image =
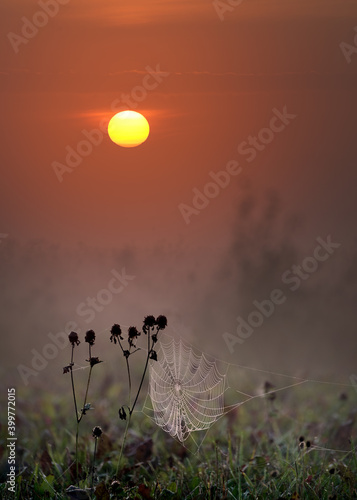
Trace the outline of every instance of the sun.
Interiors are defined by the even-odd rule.
[[[114,115],[109,122],[108,127],[108,134],[111,140],[116,144],[123,147],[135,147],[145,142],[149,134],[149,123],[143,115],[137,112],[130,110],[125,110]]]

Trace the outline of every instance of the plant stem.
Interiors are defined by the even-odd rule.
[[[73,369],[74,348],[74,344],[72,344],[71,362],[70,364],[71,382],[73,395],[75,412],[76,420],[76,439],[75,452],[76,474],[76,480],[78,483],[78,439],[79,425],[79,421],[77,405],[75,390],[73,372],[72,367]]]
[[[71,367],[71,378],[72,386],[76,416],[77,425],[76,428],[76,445],[75,449],[76,473],[76,479],[78,484],[78,448],[79,428],[79,424],[82,419],[85,412],[85,408],[87,400],[88,393],[92,370],[92,365],[90,365],[90,368],[87,383],[84,401],[83,406],[81,410],[81,414],[79,416],[78,413],[77,404],[76,400],[74,382],[72,369],[73,357],[74,345],[72,346]],[[89,363],[91,359],[91,347],[89,344]]]
[[[129,390],[129,394],[128,403],[129,410],[130,412],[131,400],[131,387],[132,389],[131,380],[131,376],[129,362],[128,357],[126,357],[126,361],[128,377]]]
[[[74,405],[76,417],[76,421],[78,421],[78,414],[76,398],[75,391],[74,381],[72,368],[73,368],[74,347],[74,345],[72,345],[72,346],[71,362],[70,365],[71,379],[72,389],[74,401]]]
[[[128,357],[126,357],[127,370],[128,374],[129,388],[129,406],[128,404],[129,414],[127,420],[120,453],[117,465],[116,475],[118,476],[119,469],[121,461],[126,440],[129,426],[131,421],[132,414],[136,405],[141,389],[143,384],[147,369],[151,351],[154,341],[150,349],[150,328],[147,333],[148,337],[148,350],[144,369],[136,396],[132,408],[131,405],[131,391],[132,387],[131,382],[131,376],[129,362]],[[123,348],[119,340],[119,344],[123,352],[124,352]]]
[[[149,360],[150,352],[151,352],[150,343],[150,329],[149,329],[147,334],[148,336],[148,350],[145,367],[143,373],[139,387],[132,407],[130,411],[130,415],[132,414],[138,399],[146,373]]]
[[[92,369],[92,365],[90,368],[87,384],[85,396],[83,406],[81,412],[81,414],[79,418],[79,422],[80,422],[82,418],[85,413],[84,414],[85,405],[86,407],[87,398],[89,387],[91,377]]]
[[[92,370],[92,366],[90,363],[90,368],[88,377],[86,389],[83,406],[81,410],[81,414],[79,418],[79,423],[85,413],[85,408],[87,400],[88,393],[91,376]],[[91,346],[89,343],[89,363],[91,359]]]
[[[94,482],[94,474],[95,464],[95,460],[97,445],[97,438],[95,438],[95,444],[93,456],[92,473],[91,490],[93,490]]]
[[[127,419],[126,424],[125,430],[122,442],[120,453],[117,465],[116,474],[117,477],[118,475],[119,469],[123,454],[123,452],[127,436],[128,430],[130,424],[131,418],[131,414],[129,410],[129,414]]]
[[[119,469],[123,454],[123,452],[130,423],[131,419],[131,408],[130,410],[131,402],[131,392],[132,388],[131,377],[129,361],[128,357],[126,357],[126,362],[128,377],[129,390],[128,403],[129,414],[126,422],[126,426],[123,438],[119,457],[117,465],[116,474],[117,475],[118,475]],[[125,351],[123,349],[120,343],[120,346],[123,352]]]
[[[78,445],[79,427],[79,421],[77,417],[76,434],[76,445],[75,449],[76,469],[76,479],[77,485],[79,481],[78,472]]]

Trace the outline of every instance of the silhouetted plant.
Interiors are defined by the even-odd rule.
[[[93,357],[92,354],[91,349],[95,342],[95,332],[92,330],[86,331],[85,340],[88,344],[89,352],[89,359],[85,360],[89,363],[89,370],[84,399],[83,407],[78,412],[77,400],[75,388],[73,372],[74,360],[74,348],[80,344],[77,332],[71,332],[68,337],[72,347],[70,364],[63,368],[63,373],[70,373],[71,377],[71,381],[74,404],[76,423],[76,436],[75,453],[76,475],[76,479],[78,483],[78,447],[79,425],[84,415],[92,408],[90,403],[87,402],[89,387],[93,367],[97,364],[101,362],[98,357]]]
[[[95,443],[93,455],[92,472],[91,489],[93,492],[94,481],[95,461],[97,448],[97,444],[98,440],[102,434],[103,431],[102,431],[101,427],[97,426],[95,426],[92,431],[92,435],[95,440]]]
[[[158,340],[158,335],[159,331],[164,329],[167,325],[167,320],[165,316],[161,315],[156,318],[150,315],[145,317],[142,328],[143,333],[147,336],[147,355],[143,371],[136,395],[133,403],[131,403],[132,393],[132,384],[129,357],[141,349],[136,348],[136,340],[142,333],[134,326],[129,327],[127,337],[128,349],[123,348],[123,343],[124,339],[120,325],[114,324],[111,329],[111,335],[110,340],[119,346],[122,352],[126,362],[128,381],[128,404],[121,406],[118,412],[120,420],[126,420],[126,426],[122,442],[121,449],[117,465],[117,475],[119,470],[127,435],[128,430],[133,412],[137,403],[138,399],[145,377],[148,365],[150,359],[157,361],[157,352],[153,349]]]

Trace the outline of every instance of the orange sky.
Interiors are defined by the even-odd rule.
[[[357,5],[347,0],[245,0],[219,15],[211,0],[175,0],[119,2],[115,0],[54,0],[58,12],[46,21],[40,1],[6,0],[2,3],[0,82],[2,102],[2,163],[0,230],[14,241],[27,242],[36,239],[75,247],[78,242],[104,249],[130,247],[139,252],[159,246],[166,248],[183,248],[187,266],[192,266],[191,258],[214,259],[215,254],[230,255],[245,222],[239,208],[245,198],[254,198],[258,218],[263,216],[267,197],[273,193],[280,201],[279,215],[283,225],[294,218],[302,221],[294,237],[300,251],[310,247],[317,236],[331,234],[344,243],[346,251],[355,243],[356,183],[356,110],[357,54],[352,53],[349,63],[341,50],[341,41],[354,46]],[[126,149],[114,145],[104,133],[98,145],[73,168],[59,177],[54,170],[54,162],[65,164],[69,149],[77,150],[86,133],[98,128],[102,119],[108,120],[121,105],[143,113],[149,121],[152,134],[141,147]],[[225,170],[228,161],[238,161],[243,172],[230,178],[230,183],[200,211],[185,222],[180,205],[193,206],[194,189],[202,190],[212,179],[210,173]],[[295,117],[248,161],[238,147],[270,126],[275,110],[282,113],[285,107]],[[25,23],[34,19],[45,25],[20,42]],[[231,311],[233,319],[238,312],[235,305]],[[152,257],[153,269],[160,264]],[[276,240],[277,245],[284,236],[283,231]]]
[[[6,214],[2,226],[15,236],[92,241],[93,230],[102,242],[112,243],[113,233],[107,229],[119,223],[130,234],[158,228],[164,223],[165,233],[187,232],[177,209],[179,203],[189,202],[193,188],[203,186],[211,169],[220,170],[229,159],[237,158],[236,148],[241,141],[263,128],[273,108],[286,105],[299,117],[285,135],[272,143],[267,154],[257,160],[256,165],[271,162],[273,166],[261,168],[255,185],[257,190],[265,184],[279,190],[289,189],[312,168],[308,161],[327,133],[332,135],[338,152],[349,133],[352,138],[355,119],[350,97],[356,86],[355,65],[346,63],[339,47],[340,41],[353,39],[353,14],[356,9],[350,2],[279,2],[247,1],[224,13],[225,20],[221,22],[211,2],[136,2],[117,7],[117,2],[72,2],[59,6],[59,12],[25,44],[20,44],[16,55],[6,35],[10,32],[20,35],[24,16],[31,20],[41,9],[36,2],[6,2],[2,25],[4,46],[2,51],[1,88],[5,98],[2,117],[4,133],[3,164],[7,165],[2,198]],[[83,139],[81,130],[98,126],[100,116],[111,116],[113,107],[142,83],[149,67],[169,74],[139,102],[132,99],[136,110],[146,113],[151,125],[150,141],[133,152],[114,147],[107,139],[70,175],[65,175],[63,184],[58,182],[51,167],[53,161],[64,162],[67,146],[75,147]],[[313,171],[330,169],[331,153],[326,149],[323,161],[314,162]],[[230,207],[237,185],[223,195]],[[217,210],[229,210],[223,200],[217,200]],[[340,119],[351,123],[341,134]],[[156,199],[148,208],[147,198]],[[310,191],[318,190],[319,185],[311,185]],[[101,231],[103,217],[107,228]],[[326,148],[332,147],[331,141],[327,141]]]

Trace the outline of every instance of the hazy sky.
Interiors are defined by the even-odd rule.
[[[203,334],[211,351],[220,347],[223,358],[273,368],[314,369],[333,372],[336,364],[347,382],[355,367],[356,240],[357,4],[346,0],[215,0],[175,0],[118,2],[114,0],[3,0],[0,21],[2,41],[0,72],[2,104],[2,173],[0,189],[0,259],[3,278],[1,328],[9,341],[9,360],[31,365],[31,349],[42,349],[49,332],[59,332],[69,320],[75,320],[79,327],[104,329],[114,322],[139,323],[143,314],[165,313],[177,329],[192,339]],[[150,123],[151,135],[142,146],[127,149],[114,145],[103,130],[113,113],[126,107],[143,113]],[[265,300],[278,287],[287,298],[244,342],[230,351],[221,335],[236,332],[238,316],[246,319],[257,301]],[[136,278],[88,323],[77,312],[78,305],[108,285],[112,269],[123,270]],[[295,292],[282,279],[282,274],[314,254],[320,236],[325,242],[329,234],[336,246]],[[23,338],[23,348],[18,352],[13,331]],[[296,355],[302,348],[303,361]]]

